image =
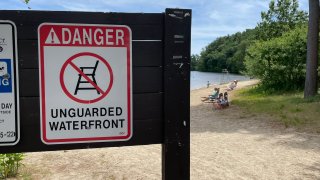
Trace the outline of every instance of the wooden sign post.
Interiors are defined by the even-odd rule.
[[[108,13],[86,12],[38,11],[26,11],[0,10],[0,20],[14,24],[16,28],[18,60],[16,84],[19,102],[16,109],[20,120],[16,129],[20,129],[20,141],[13,144],[0,146],[0,153],[31,152],[139,145],[156,144],[163,144],[162,159],[162,166],[163,180],[179,179],[190,180],[190,59],[191,25],[191,10],[185,9],[166,9],[166,13]],[[108,107],[103,107],[106,102]]]
[[[165,31],[164,54],[164,122],[164,142],[162,146],[162,171],[163,179],[182,179],[186,180],[190,179],[190,56],[191,22],[191,10],[167,9],[165,16]]]

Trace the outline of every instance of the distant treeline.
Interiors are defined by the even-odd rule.
[[[243,32],[238,32],[232,35],[223,36],[218,38],[203,49],[200,55],[191,55],[191,69],[194,70],[208,72],[222,72],[223,69],[227,69],[229,72],[239,74],[245,70],[244,61],[245,56],[247,48],[253,43],[256,38],[257,30],[255,29],[249,29]]]
[[[219,37],[202,50],[201,55],[192,55],[191,60],[191,70],[210,72],[221,72],[225,69],[232,73],[236,73],[245,74],[251,77],[259,78],[264,89],[269,90],[293,90],[302,89],[304,85],[306,57],[307,23],[308,17],[306,12],[299,10],[297,0],[272,0],[269,4],[269,10],[265,12],[261,12],[261,20],[254,29],[250,29],[230,35]]]

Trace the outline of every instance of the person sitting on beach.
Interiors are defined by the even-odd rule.
[[[238,81],[238,80],[234,80],[234,81],[230,83],[227,89],[229,91],[233,90],[237,85]]]
[[[223,109],[229,106],[228,98],[228,94],[226,91],[223,95],[223,93],[220,93],[218,98],[217,100],[213,105],[214,108],[217,109]]]
[[[226,91],[223,95],[223,99],[220,103],[220,105],[224,108],[228,106],[229,106],[228,98],[228,94]]]
[[[222,109],[221,102],[223,98],[223,93],[220,93],[217,99],[217,100],[213,105],[214,108],[217,109]]]
[[[206,101],[210,101],[208,100],[212,101],[216,99],[217,99],[217,98],[219,94],[220,88],[214,88],[214,90],[211,95],[210,95],[206,97],[201,97],[203,102]]]

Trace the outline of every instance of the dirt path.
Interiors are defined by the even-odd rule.
[[[286,129],[282,126],[272,121],[269,117],[247,114],[237,107],[232,105],[229,109],[213,111],[211,104],[205,104],[201,102],[199,97],[207,95],[209,90],[208,89],[192,90],[191,97],[191,179],[200,180],[225,179],[320,179],[320,136],[312,134],[298,133],[291,129]],[[28,153],[24,161],[25,166],[23,170],[24,177],[29,177],[33,179],[144,179],[161,179],[161,145],[150,145],[145,146],[80,150],[34,153]],[[254,82],[250,82],[242,83],[241,81],[237,88],[243,87]]]

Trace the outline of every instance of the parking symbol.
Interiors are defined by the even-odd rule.
[[[0,59],[0,93],[12,93],[11,69],[11,60],[9,59]]]

